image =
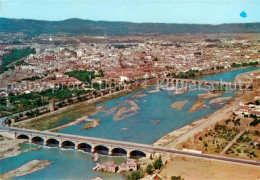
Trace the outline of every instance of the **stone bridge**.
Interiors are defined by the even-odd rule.
[[[192,151],[187,151],[171,149],[168,148],[149,145],[130,142],[119,141],[106,139],[67,134],[42,131],[31,130],[15,128],[5,127],[1,127],[0,123],[0,131],[3,136],[11,138],[24,139],[28,139],[30,143],[40,144],[51,147],[70,148],[77,150],[81,150],[87,152],[95,152],[104,154],[108,155],[125,156],[129,158],[150,157],[157,153],[162,154],[166,153],[175,154],[200,158],[204,158],[213,160],[217,160],[236,163],[258,166],[260,166],[260,162],[253,160],[240,159],[236,158],[220,156],[207,154],[203,154]]]
[[[38,144],[50,147],[58,147],[66,149],[70,149],[81,150],[85,152],[89,152],[92,153],[96,152],[102,154],[114,156],[125,156],[129,158],[140,157],[149,157],[155,153],[155,147],[153,146],[135,143],[112,140],[99,138],[95,138],[68,134],[48,132],[44,131],[39,131],[23,129],[12,128],[8,131],[11,133],[12,138],[21,139],[27,139],[31,143]]]
[[[218,81],[206,80],[194,79],[190,79],[172,78],[161,78],[163,79],[158,79],[162,82],[170,83],[175,84],[191,84],[205,86],[217,87],[217,86],[221,85],[225,87],[231,87],[236,88],[234,87],[241,88],[248,88],[252,87],[252,83],[246,82],[236,82]]]

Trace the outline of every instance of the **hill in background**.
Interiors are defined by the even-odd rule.
[[[192,33],[260,33],[260,23],[231,24],[211,25],[187,24],[177,24],[155,23],[141,23],[119,22],[96,21],[77,19],[70,19],[62,21],[48,21],[36,20],[16,19],[0,18],[0,32],[15,33],[22,32],[26,34],[35,35],[44,34],[42,33],[52,34],[63,33],[74,36],[83,35],[90,35],[94,36],[107,35],[130,35],[153,34],[169,34]]]

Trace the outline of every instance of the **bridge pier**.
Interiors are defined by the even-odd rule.
[[[91,146],[91,153],[94,153],[95,151],[95,147],[93,146],[95,145]]]
[[[131,157],[130,152],[130,150],[127,150],[127,158],[130,158]]]
[[[111,157],[112,153],[112,148],[109,148],[108,156],[109,154]]]

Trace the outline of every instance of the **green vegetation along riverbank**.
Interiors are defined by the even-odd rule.
[[[82,116],[87,116],[98,111],[96,105],[103,102],[113,99],[120,98],[118,97],[124,96],[137,90],[141,89],[141,87],[134,87],[131,89],[129,89],[116,92],[112,94],[108,94],[102,97],[100,97],[93,99],[73,104],[69,106],[66,106],[56,111],[49,113],[33,118],[23,121],[18,122],[12,125],[15,127],[40,130],[47,130],[56,128],[74,121]]]

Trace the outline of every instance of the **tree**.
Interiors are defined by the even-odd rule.
[[[135,171],[133,172],[129,175],[127,177],[128,180],[135,180],[140,179],[144,176],[143,172],[139,170],[140,171]]]
[[[100,77],[104,77],[104,73],[102,69],[99,70],[99,75]]]
[[[72,103],[73,101],[73,99],[69,98],[68,101],[68,103]]]
[[[155,170],[156,169],[160,169],[163,165],[162,161],[161,156],[159,158],[155,160],[154,165]]]
[[[82,101],[83,100],[82,97],[79,96],[77,97],[78,101]]]
[[[153,165],[151,164],[149,164],[146,169],[146,171],[148,174],[152,174],[153,172]]]
[[[39,109],[36,109],[34,113],[35,113],[36,116],[40,114],[40,113]]]
[[[171,176],[171,180],[181,180],[181,176]]]

